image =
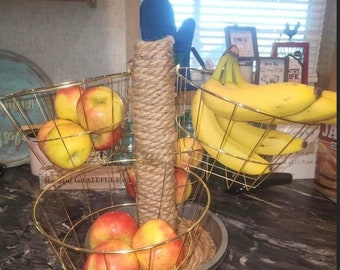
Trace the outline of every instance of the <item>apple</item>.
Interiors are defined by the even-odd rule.
[[[94,147],[95,151],[102,151],[106,150],[111,149],[117,144],[120,139],[122,135],[122,132],[121,125],[119,125],[112,131],[110,131],[102,133],[91,133],[91,137]]]
[[[79,123],[76,108],[78,100],[83,91],[83,89],[81,89],[79,85],[74,85],[76,86],[69,86],[64,88],[60,88],[56,93],[56,94],[54,98],[54,107],[57,117],[61,119],[67,119],[77,123]]]
[[[83,266],[83,270],[109,270],[107,269],[113,270],[117,269],[132,270],[139,270],[140,268],[138,260],[134,252],[125,252],[127,253],[122,252],[112,253],[106,252],[108,253],[90,253],[85,262]],[[100,251],[126,251],[131,250],[131,246],[125,242],[121,240],[117,239],[112,239],[99,244],[93,249]]]
[[[79,98],[76,106],[77,114],[79,122],[82,126],[87,129],[99,133],[110,131],[117,127],[122,120],[124,116],[124,105],[122,100],[119,94],[115,91],[105,86],[96,86],[88,89],[83,92]]]
[[[175,191],[176,197],[176,203],[177,205],[182,203],[186,201],[190,196],[192,192],[192,184],[188,174],[184,169],[180,168],[175,168],[175,172],[176,186],[176,193]]]
[[[198,167],[200,164],[203,157],[204,149],[199,141],[198,142],[195,138],[189,137],[182,137],[177,139],[176,144],[176,160],[175,165],[179,167],[185,168],[192,167]]]
[[[190,196],[192,192],[192,184],[189,178],[188,174],[184,169],[176,167],[174,172],[175,174],[176,187],[175,198],[176,204],[180,204],[186,201]],[[136,198],[136,192],[137,178],[135,172],[134,167],[129,167],[126,174],[125,181],[125,187],[128,194],[131,198],[135,200]]]
[[[71,169],[76,168],[80,166],[86,162],[90,155],[92,150],[92,144],[90,136],[87,131],[78,124],[73,122],[69,123],[62,123],[58,124],[51,129],[47,134],[44,141],[42,151],[52,163],[60,168],[65,169]]]
[[[92,248],[96,247],[99,244],[108,240],[113,239],[118,239],[123,241],[130,245],[133,237],[138,228],[138,224],[134,218],[126,212],[122,211],[111,211],[103,214],[98,217],[90,227],[88,235],[89,247]]]
[[[136,190],[137,180],[134,168],[133,167],[129,167],[128,169],[127,167],[127,173],[125,179],[125,187],[128,194],[131,198],[135,200],[136,198]]]
[[[73,123],[72,121],[64,119],[53,119],[44,123],[40,128],[37,135],[37,140],[40,148],[42,151],[43,145],[43,144],[49,131],[57,125],[60,124],[69,123]]]
[[[160,244],[161,245],[149,249],[145,249],[141,251],[137,251],[136,254],[142,269],[155,270],[168,270],[173,269],[181,263],[182,263],[185,255],[183,251],[183,242],[181,238],[179,238],[175,230],[165,220],[157,218],[159,219],[152,219],[141,225],[135,234],[132,241],[132,248],[135,249],[152,246]],[[163,242],[168,241],[170,242],[163,243]]]

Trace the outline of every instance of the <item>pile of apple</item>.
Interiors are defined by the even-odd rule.
[[[151,219],[139,227],[134,217],[124,211],[114,210],[100,215],[91,226],[88,232],[87,240],[89,248],[98,251],[102,253],[89,253],[83,266],[83,270],[101,270],[114,269],[137,270],[141,269],[156,270],[169,270],[183,262],[185,255],[183,251],[183,242],[174,229],[165,221],[161,219]]]
[[[117,91],[105,86],[94,86],[87,89],[83,89],[77,85],[58,89],[53,99],[54,108],[57,118],[44,123],[37,134],[38,145],[42,151],[53,164],[63,169],[71,169],[79,167],[87,161],[92,151],[101,151],[113,148],[119,140],[121,136],[121,122],[124,116],[125,110],[123,101]]]

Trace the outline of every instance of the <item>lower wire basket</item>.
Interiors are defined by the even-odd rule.
[[[74,190],[65,189],[65,185],[85,177],[100,166],[109,173],[112,167],[118,167],[122,178],[126,177],[127,166],[122,166],[113,161],[104,166],[99,165],[88,166],[65,175],[54,182],[46,186],[37,199],[34,205],[33,220],[38,230],[45,236],[64,269],[82,269],[89,254],[98,252],[88,247],[87,242],[89,228],[98,217],[106,212],[120,210],[125,211],[136,218],[136,212],[138,208],[138,203],[131,199],[125,190],[116,190],[113,185],[103,190],[94,190],[87,187],[88,181],[84,181],[81,188]],[[208,210],[210,205],[210,195],[209,190],[205,183],[197,174],[190,172],[190,182],[192,186],[192,191],[188,200],[177,205],[176,213],[168,213],[176,216],[178,237],[158,244],[137,249],[101,252],[105,255],[124,253],[137,253],[145,250],[150,253],[150,258],[160,249],[178,238],[183,241],[181,254],[185,255],[185,259],[180,261],[174,269],[215,269],[222,261],[226,253],[228,242],[228,235],[226,227],[220,219]],[[157,269],[150,264],[149,269]],[[156,206],[149,205],[150,209]]]

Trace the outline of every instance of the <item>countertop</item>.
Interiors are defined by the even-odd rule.
[[[224,261],[218,269],[248,269],[252,270],[263,269],[312,270],[310,269],[327,270],[336,269],[337,246],[336,237],[336,204],[314,189],[313,180],[309,179],[302,180],[294,179],[289,184],[272,186],[257,189],[252,192],[242,192],[238,194],[232,194],[226,190],[223,181],[208,181],[212,197],[210,210],[218,216],[227,227],[229,239],[228,248]],[[25,269],[45,270],[61,268],[45,238],[37,231],[32,220],[32,212],[33,202],[40,192],[37,178],[31,174],[29,165],[23,165],[16,167],[8,168],[5,174],[0,180],[0,270]]]

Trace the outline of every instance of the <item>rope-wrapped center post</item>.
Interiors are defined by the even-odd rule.
[[[136,175],[138,179],[137,184],[137,212],[138,220],[141,225],[153,218],[161,218],[167,221],[174,226],[177,218],[174,214],[176,209],[175,198],[175,188],[174,167],[175,151],[174,147],[177,136],[174,118],[176,113],[175,102],[176,89],[175,88],[176,72],[173,57],[173,46],[174,40],[170,35],[160,40],[147,42],[145,41],[136,42],[133,63],[131,70],[132,86],[131,107],[135,145],[135,165]]]

